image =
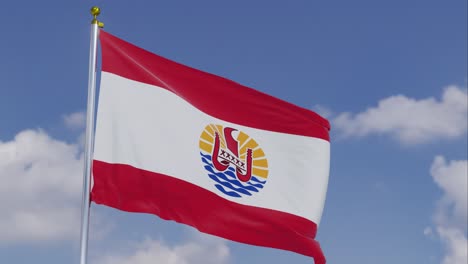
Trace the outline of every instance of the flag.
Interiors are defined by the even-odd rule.
[[[93,178],[92,201],[128,212],[148,213],[191,226],[202,232],[243,243],[287,250],[313,257],[316,264],[325,264],[325,258],[315,237],[322,213],[328,184],[330,149],[328,121],[313,112],[223,78],[166,59],[135,46],[104,31],[100,31],[102,58],[102,71],[97,116],[93,165]]]

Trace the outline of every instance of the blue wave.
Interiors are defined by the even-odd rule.
[[[250,182],[246,183],[248,184],[255,187],[259,188],[263,188],[263,185],[259,184],[255,184]]]
[[[238,193],[243,193],[241,194],[249,195],[250,197],[251,193],[250,192],[246,190],[241,188],[237,188],[228,182],[224,182],[219,179],[216,175],[212,174],[208,174],[210,178],[222,185]]]
[[[259,183],[263,185],[264,183],[265,185],[266,181],[262,181],[257,178],[254,176],[253,175],[251,180]]]
[[[248,192],[243,192],[245,191],[244,189],[250,190],[251,191],[258,192],[258,191],[255,187],[251,186],[244,186],[240,181],[236,180],[232,180],[227,178],[224,173],[219,172],[215,172],[213,168],[207,165],[205,165],[205,169],[209,171],[211,173],[207,174],[214,180],[221,184],[223,184],[227,187],[229,187],[234,190],[250,195]],[[240,188],[236,190],[236,186]],[[222,179],[223,180],[225,181],[223,183]],[[237,185],[235,186],[232,185]]]
[[[211,161],[211,155],[207,154],[202,154],[204,153],[200,152],[201,156]]]
[[[251,179],[252,182],[243,183],[238,180],[233,167],[229,167],[226,171],[222,172],[218,172],[214,167],[211,161],[211,156],[200,152],[202,161],[206,164],[204,167],[207,171],[210,178],[216,182],[215,186],[218,190],[227,195],[238,198],[244,195],[251,196],[253,192],[258,192],[260,188],[261,190],[266,182],[260,180],[253,175]]]

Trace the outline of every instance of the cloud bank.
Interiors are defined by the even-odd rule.
[[[443,195],[437,204],[434,216],[435,230],[438,236],[444,245],[446,250],[442,264],[464,264],[468,263],[468,249],[467,230],[468,220],[467,213],[468,199],[467,195],[468,183],[468,161],[464,160],[447,162],[445,158],[441,156],[437,156],[434,160],[430,171],[433,179],[438,186],[443,191]]]
[[[52,240],[61,240],[73,238],[77,238],[80,227],[80,212],[82,177],[82,157],[78,146],[54,139],[41,130],[26,130],[17,134],[13,140],[5,142],[0,142],[0,210],[0,243],[24,242]]]
[[[387,134],[393,136],[401,142],[407,144],[418,144],[440,139],[446,139],[457,138],[466,134],[467,128],[468,97],[466,88],[454,86],[450,86],[445,88],[440,100],[433,98],[428,98],[419,100],[400,95],[392,96],[379,101],[377,106],[369,108],[362,112],[356,114],[350,113],[342,113],[332,120],[334,127],[340,131],[342,135],[346,137],[359,136],[366,136],[372,134]]]
[[[222,239],[198,235],[196,238],[180,245],[170,246],[160,241],[148,239],[134,246],[133,252],[126,254],[117,253],[109,254],[98,259],[95,263],[100,264],[152,264],[156,263],[173,264],[228,264],[230,254],[229,249]]]

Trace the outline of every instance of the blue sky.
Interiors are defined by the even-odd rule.
[[[370,264],[405,263],[466,264],[467,102],[467,2],[463,0],[443,1],[422,0],[402,1],[238,1],[227,3],[216,1],[8,1],[2,4],[0,27],[3,36],[0,42],[0,207],[0,259],[2,263],[79,263],[79,221],[81,197],[83,112],[86,108],[89,38],[90,7],[98,4],[102,9],[101,19],[107,31],[162,56],[230,79],[326,115],[332,123],[332,156],[330,180],[325,209],[317,237],[330,263]],[[150,263],[189,264],[208,263],[288,263],[293,264],[312,263],[312,259],[288,252],[244,245],[196,233],[190,228],[161,220],[154,216],[125,213],[93,204],[89,263],[105,264]]]

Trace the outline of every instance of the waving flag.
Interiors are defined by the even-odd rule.
[[[325,264],[325,259],[315,238],[324,204],[328,180],[330,150],[328,121],[312,112],[223,78],[176,63],[144,50],[101,30],[102,70],[94,153],[92,201],[126,211],[148,213],[192,226],[203,232],[243,243],[287,250],[313,257],[318,264]]]

